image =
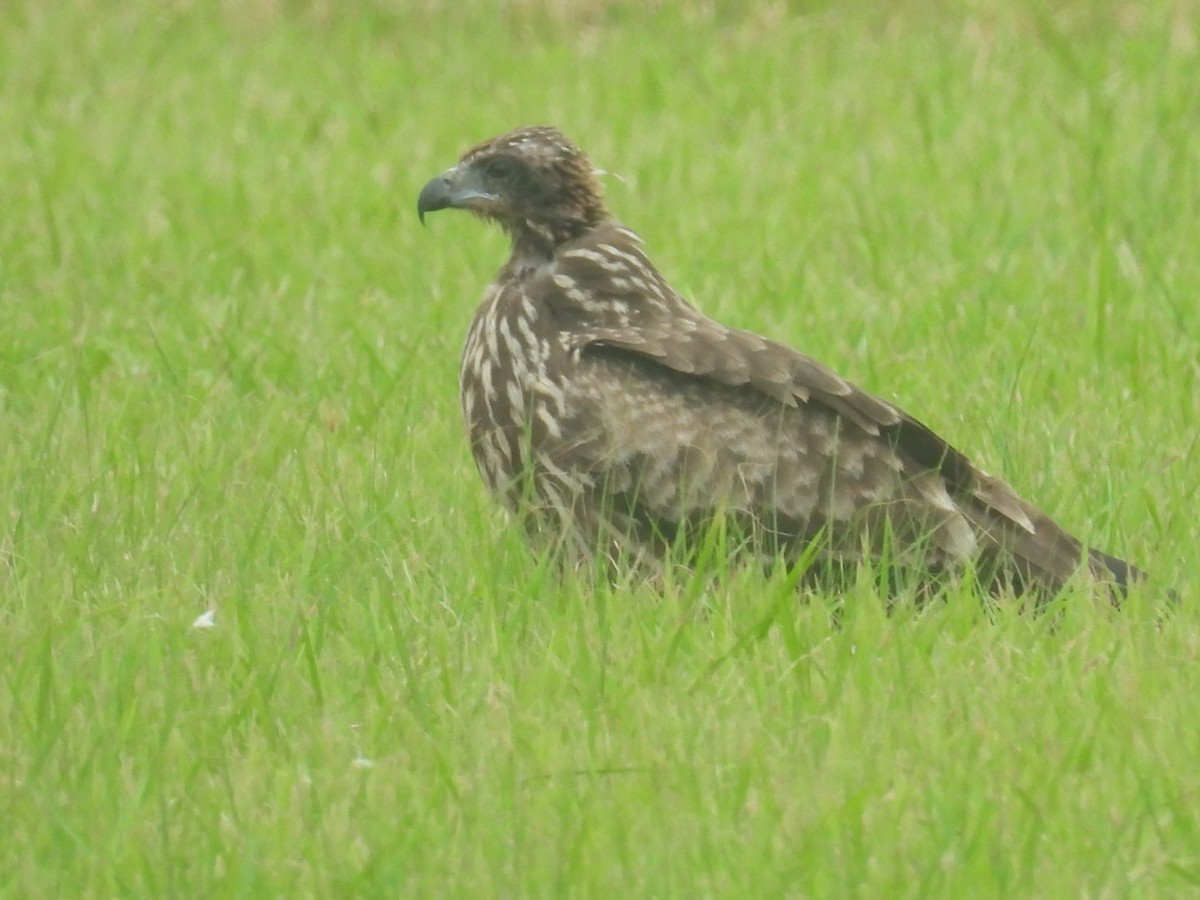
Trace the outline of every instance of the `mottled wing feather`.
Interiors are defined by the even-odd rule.
[[[579,357],[630,354],[685,377],[735,388],[749,388],[789,409],[827,410],[840,418],[845,437],[888,446],[902,462],[913,496],[905,501],[935,510],[947,495],[953,499],[954,517],[945,517],[941,534],[933,537],[959,550],[967,543],[960,529],[945,524],[955,517],[968,524],[986,544],[983,555],[1014,555],[1025,578],[1046,577],[1063,582],[1079,567],[1083,552],[1077,541],[1041,511],[1021,499],[1005,482],[984,472],[932,430],[893,405],[862,390],[805,354],[747,331],[728,328],[703,315],[671,290],[642,251],[637,236],[618,225],[601,227],[583,243],[565,248],[552,268],[529,286],[554,313],[569,341],[569,349]],[[936,487],[925,479],[926,472],[939,476]]]
[[[708,378],[732,386],[750,386],[787,406],[815,402],[834,411],[870,435],[885,435],[917,464],[939,471],[955,489],[969,492],[1020,527],[1031,532],[1035,529],[1022,501],[1005,483],[981,472],[962,454],[922,423],[887,402],[860,389],[814,359],[791,348],[749,332],[728,328],[702,314],[675,294],[646,257],[635,234],[617,225],[599,228],[586,244],[563,251],[556,266],[530,289],[543,292],[547,303],[570,328],[573,349],[609,347],[640,354],[681,374]]]
[[[881,539],[887,528],[920,552],[913,562],[961,563],[976,551],[975,536],[938,478],[930,473],[907,474],[889,443],[861,434],[843,434],[839,416],[823,406],[785,406],[751,388],[683,374],[646,356],[609,347],[592,347],[579,356],[569,390],[569,405],[578,412],[571,433],[587,437],[564,446],[549,442],[543,448],[575,470],[588,470],[632,517],[650,521],[669,534],[679,525],[701,523],[717,512],[731,515],[744,525],[769,532],[768,541],[791,554],[826,528],[826,555],[859,557],[866,539]]]
[[[707,377],[731,385],[750,385],[788,406],[815,398],[849,418],[870,434],[878,434],[880,426],[897,425],[902,415],[889,404],[858,389],[813,358],[753,333],[722,326],[682,300],[662,279],[642,250],[637,236],[620,226],[608,225],[597,229],[586,241],[561,252],[556,263],[532,289],[543,292],[549,305],[559,313],[561,322],[574,332],[578,348],[597,343],[644,353],[680,373]]]

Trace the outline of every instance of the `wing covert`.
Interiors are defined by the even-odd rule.
[[[965,493],[1027,533],[1033,534],[1037,510],[1028,507],[1006,483],[979,470],[967,457],[918,420],[892,404],[861,389],[811,357],[788,346],[747,331],[727,327],[704,315],[672,290],[645,255],[635,234],[619,225],[600,227],[586,242],[564,249],[555,263],[530,285],[557,318],[566,350],[579,355],[611,352],[635,354],[684,376],[706,379],[728,386],[750,388],[790,408],[814,403],[831,410],[866,434],[888,442],[917,469],[938,471],[953,493]]]

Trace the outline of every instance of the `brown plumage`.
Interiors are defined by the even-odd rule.
[[[970,564],[993,587],[1057,589],[1080,570],[1122,589],[1140,573],[1119,559],[1085,549],[1053,520],[902,410],[859,389],[810,357],[753,333],[725,327],[702,314],[673,291],[644,253],[638,236],[611,218],[589,159],[556,129],[523,128],[480,144],[423,188],[418,214],[446,208],[462,208],[500,224],[513,240],[510,257],[484,295],[469,331],[461,363],[461,401],[475,461],[487,485],[539,535],[578,560],[602,556],[617,564],[651,564],[715,523],[735,531],[741,550],[759,556],[842,564],[882,557],[922,573],[956,571]]]

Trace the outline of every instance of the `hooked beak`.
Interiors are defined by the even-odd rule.
[[[420,192],[417,207],[419,219],[423,225],[426,213],[449,208],[469,209],[476,205],[475,201],[496,201],[496,195],[480,189],[471,183],[472,179],[469,174],[463,175],[456,166],[429,181]]]
[[[418,200],[417,209],[420,222],[424,224],[426,213],[444,209],[451,205],[452,191],[450,184],[445,175],[441,175],[428,182],[421,191]]]

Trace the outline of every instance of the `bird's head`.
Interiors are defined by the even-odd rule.
[[[465,209],[500,224],[512,238],[515,251],[550,257],[559,244],[580,236],[609,217],[595,171],[585,154],[554,127],[525,127],[486,141],[467,151],[455,165],[427,183],[418,198],[418,213],[423,223],[425,213],[448,208]]]

